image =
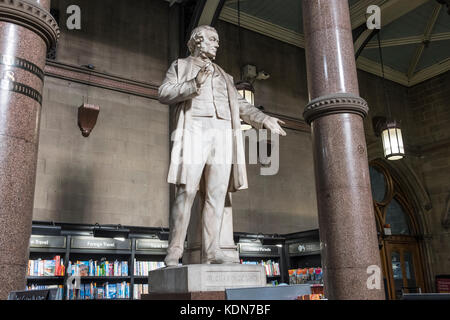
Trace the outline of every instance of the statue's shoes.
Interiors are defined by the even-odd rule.
[[[207,260],[207,264],[228,264],[237,263],[233,258],[226,255],[221,251],[217,251],[214,257],[215,258],[209,259]]]
[[[166,266],[167,267],[174,267],[179,265],[179,259],[173,256],[169,255],[167,256],[166,257],[164,261]]]

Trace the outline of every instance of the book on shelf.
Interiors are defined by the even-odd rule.
[[[148,294],[149,292],[149,285],[147,284],[134,284],[133,291],[133,299],[138,300],[140,300],[143,293],[144,294]]]
[[[292,284],[323,284],[323,272],[322,268],[302,268],[300,269],[292,269],[288,271],[289,273],[289,283]]]
[[[263,265],[267,276],[278,276],[282,273],[280,273],[279,263],[271,260],[263,261],[258,261],[260,262],[254,261],[244,261],[242,258],[241,260],[240,259],[241,263],[242,264]]]
[[[74,261],[76,262],[69,261],[68,269],[68,273],[73,276],[109,277],[116,276],[128,276],[128,261],[119,261],[117,260],[113,262],[105,261],[96,261],[91,260],[87,261]]]
[[[151,271],[165,267],[165,263],[161,261],[138,261],[134,258],[134,275],[137,276],[148,276],[149,271]]]
[[[107,299],[111,300],[118,299],[130,299],[130,283],[125,282],[115,283],[107,283],[102,284],[93,283],[85,284],[81,284],[79,289],[71,289],[67,290],[66,296],[67,300],[98,300]]]
[[[28,260],[28,270],[27,275],[30,276],[40,277],[59,276],[64,276],[65,272],[64,261],[60,256],[55,256],[53,260],[44,260],[40,259],[34,260]]]

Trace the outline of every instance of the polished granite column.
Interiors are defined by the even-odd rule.
[[[39,126],[46,55],[47,49],[55,44],[59,35],[58,25],[49,12],[50,8],[50,0],[0,0],[0,299],[6,299],[10,291],[25,289],[29,241],[31,232],[39,131]]]
[[[368,113],[367,103],[359,96],[359,92],[349,11],[348,0],[303,0],[303,13],[309,94],[311,102],[307,106],[304,113],[305,120],[311,124],[313,143],[320,233],[326,297],[330,299],[384,299],[384,289],[369,176],[367,151],[363,123],[363,119]],[[373,266],[379,266],[381,280],[377,282],[373,275]]]

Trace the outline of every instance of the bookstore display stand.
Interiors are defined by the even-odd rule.
[[[282,247],[275,245],[264,245],[259,241],[252,241],[250,242],[241,242],[238,244],[239,248],[239,253],[241,264],[256,264],[263,265],[264,267],[267,280],[267,284],[276,285],[282,283],[287,283],[285,268],[287,272],[287,267],[285,263],[285,259],[282,258]]]
[[[311,231],[288,235],[287,237],[284,255],[287,258],[289,266],[289,285],[306,284],[311,285],[311,293],[317,295],[323,295],[324,291],[323,284],[323,275],[321,259],[320,240],[318,230]]]
[[[164,267],[163,260],[166,254],[167,241],[162,241],[156,238],[134,238],[119,240],[108,238],[95,238],[91,236],[69,234],[61,236],[54,236],[32,235],[30,242],[30,257],[27,284],[28,290],[42,290],[54,288],[58,288],[58,300],[67,300],[110,299],[119,300],[140,299],[142,294],[148,293],[148,272],[153,269]]]
[[[149,280],[149,272],[155,270],[159,271],[165,266],[163,261],[167,251],[168,243],[161,234],[168,231],[160,228],[127,227],[130,231],[128,239],[97,238],[92,235],[96,226],[86,225],[58,224],[60,228],[58,235],[51,236],[33,233],[30,242],[30,256],[27,284],[28,290],[40,290],[57,289],[57,299],[63,300],[80,299],[158,299],[214,300],[226,298],[222,287],[214,289],[215,284],[209,284],[202,278],[192,281],[201,283],[208,287],[194,290],[188,288],[181,291],[170,292],[164,291],[150,291],[156,280]],[[246,287],[257,286],[274,286],[282,283],[291,284],[314,284],[313,292],[321,290],[320,274],[315,272],[321,267],[320,254],[320,246],[318,230],[281,236],[283,245],[274,245],[259,239],[263,235],[235,234],[235,239],[238,244],[240,264],[232,265],[232,268],[255,267],[262,272],[264,281],[260,282],[258,276],[253,277],[254,283],[244,283]],[[189,274],[194,269],[179,265],[181,272],[185,280],[192,278]],[[225,271],[221,270],[216,278],[210,276],[211,282],[225,280]],[[236,280],[230,275],[226,288],[231,288]],[[74,289],[70,284],[75,277],[80,285]],[[196,270],[195,274],[202,274],[203,270]],[[206,265],[212,267],[223,265]],[[314,277],[310,277],[312,269]],[[242,273],[235,270],[234,274]],[[306,269],[307,275],[306,279],[304,273]]]

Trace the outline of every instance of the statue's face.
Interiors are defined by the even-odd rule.
[[[200,52],[200,56],[203,58],[207,58],[211,60],[215,60],[216,56],[217,50],[219,47],[219,38],[217,33],[211,30],[204,30],[203,33],[203,40],[201,43]]]

